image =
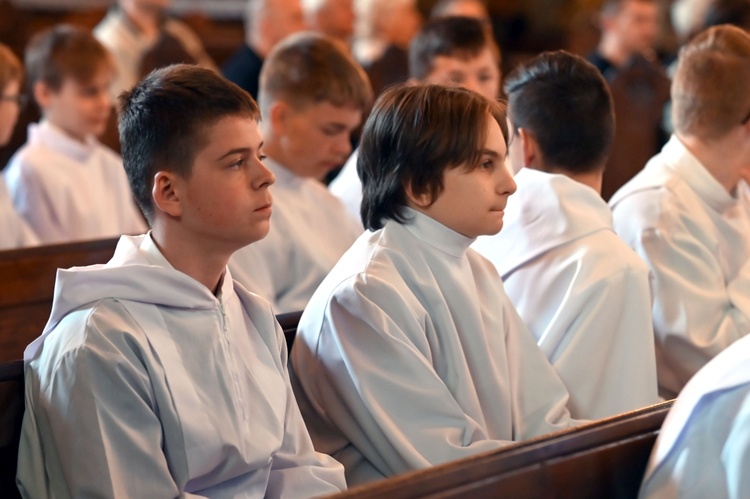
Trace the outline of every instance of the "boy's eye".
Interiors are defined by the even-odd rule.
[[[484,74],[480,74],[478,78],[480,82],[484,83],[488,82],[492,80],[492,75],[488,73],[482,73]]]
[[[260,162],[261,160],[261,162],[267,159],[267,155],[260,153],[257,157]]]
[[[481,162],[480,167],[484,169],[493,169],[494,167],[494,161],[490,160],[483,160],[485,161]]]
[[[246,162],[245,158],[240,158],[230,164],[229,166],[232,168],[240,168],[244,166]]]

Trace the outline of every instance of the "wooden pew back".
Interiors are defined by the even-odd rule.
[[[391,499],[420,498],[457,498],[470,497],[493,498],[597,498],[635,498],[654,442],[672,402],[660,404],[516,444],[491,452],[356,488],[333,497],[338,499],[387,497]]]
[[[57,269],[102,263],[106,263],[113,255],[117,239],[98,240],[18,249],[0,252],[0,361],[8,361],[23,358],[23,348],[40,335],[50,314]]]

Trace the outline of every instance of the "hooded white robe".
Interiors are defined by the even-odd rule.
[[[217,297],[197,281],[171,267],[149,236],[122,237],[109,264],[59,270],[52,313],[44,334],[26,349],[26,409],[19,453],[17,481],[25,498],[103,497],[163,498],[170,497],[306,497],[333,493],[345,487],[342,467],[329,457],[315,453],[291,390],[286,367],[286,343],[268,303],[234,284],[227,270]]]
[[[644,169],[620,189],[610,200],[616,233],[649,265],[653,275],[653,317],[656,342],[657,369],[661,393],[667,398],[676,395],[690,378],[709,360],[735,341],[750,332],[750,218],[746,196],[741,193],[747,187],[741,184],[735,196],[730,195],[674,135],[658,155],[651,159]]]
[[[517,192],[508,199],[502,231],[496,235],[479,237],[472,247],[492,262],[500,273],[507,294],[568,389],[571,399],[568,406],[574,418],[598,419],[658,403],[655,354],[648,267],[613,231],[611,210],[596,191],[564,175],[523,168],[515,177]]]

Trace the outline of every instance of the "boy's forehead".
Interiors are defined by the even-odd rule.
[[[481,65],[490,66],[496,66],[496,61],[493,52],[489,47],[486,47],[474,55],[468,52],[460,52],[444,55],[439,55],[433,58],[430,72],[427,77],[457,68]]]

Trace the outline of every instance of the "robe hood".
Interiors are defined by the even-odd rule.
[[[503,247],[508,250],[502,257],[495,259],[498,270],[502,277],[553,248],[577,239],[602,230],[612,230],[612,213],[599,194],[591,188],[560,174],[550,174],[527,168],[523,168],[514,178],[518,186],[516,194],[510,197],[505,212],[505,225],[499,234],[487,237],[503,241]],[[566,199],[576,199],[575,203],[566,202]],[[478,245],[482,244],[480,236]]]
[[[183,273],[172,268],[152,262],[142,247],[148,235],[122,236],[117,245],[114,255],[108,263],[57,270],[53,304],[50,317],[41,336],[28,346],[24,354],[25,359],[33,358],[46,337],[65,315],[79,308],[107,298],[153,304],[166,307],[201,310],[216,309],[221,305],[216,297],[204,286],[194,279]],[[228,269],[222,284],[222,296],[231,293],[233,284]]]

